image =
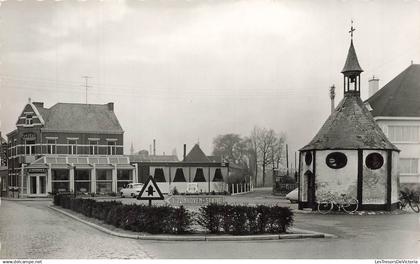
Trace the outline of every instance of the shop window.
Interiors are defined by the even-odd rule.
[[[96,192],[102,194],[107,194],[112,192],[112,182],[97,182],[96,188]]]
[[[377,153],[372,153],[368,155],[367,156],[365,162],[366,166],[370,169],[374,170],[378,169],[382,167],[384,163],[384,160],[381,154]]]
[[[83,182],[77,181],[76,180],[75,185],[76,192],[81,193],[89,193],[90,191],[90,182]]]
[[[52,191],[53,193],[68,192],[70,191],[69,186],[69,181],[54,182],[53,180],[52,185]]]
[[[345,154],[340,152],[335,152],[328,154],[326,158],[326,162],[327,166],[333,169],[339,169],[345,167],[347,163],[347,158]]]
[[[69,170],[61,169],[53,169],[52,171],[51,169],[52,177],[52,181],[69,181]]]
[[[204,175],[203,170],[202,168],[198,168],[196,171],[196,172],[193,182],[206,182]]]
[[[96,176],[97,180],[102,181],[112,181],[112,170],[101,169],[97,169],[96,172]]]
[[[155,182],[166,182],[165,175],[164,177],[164,172],[162,168],[156,168],[154,172],[154,178]]]
[[[215,170],[214,179],[213,177],[213,182],[222,182],[224,181],[223,176],[221,172],[221,170],[222,169],[218,168]]]
[[[64,192],[68,192],[70,191],[69,186],[70,186],[69,175],[69,170],[61,169],[53,169],[51,170],[52,176],[52,191],[55,193]]]
[[[117,180],[120,181],[120,180],[125,181],[132,181],[132,170],[128,170],[126,169],[124,170],[120,169],[122,170],[117,170]]]
[[[90,170],[81,170],[77,169],[76,171],[75,169],[75,180],[78,181],[90,181]]]
[[[123,188],[128,185],[128,184],[133,182],[133,177],[132,170],[124,169],[119,169],[121,170],[117,170],[117,192],[120,192],[121,188]]]
[[[96,180],[97,178],[96,185],[96,192],[99,193],[104,194],[111,193],[112,191],[112,170],[98,169],[96,171]]]
[[[310,165],[312,162],[312,156],[311,152],[306,152],[305,155],[305,161],[306,165]]]
[[[184,175],[183,170],[182,168],[178,168],[176,171],[175,176],[173,182],[186,182],[185,176]]]

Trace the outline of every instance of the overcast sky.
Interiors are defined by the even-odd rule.
[[[0,9],[0,79],[0,110],[1,130],[4,135],[13,130],[18,116],[30,96],[33,101],[43,101],[48,108],[58,102],[85,102],[82,75],[91,76],[88,102],[101,104],[115,101],[115,111],[125,132],[125,150],[128,154],[132,141],[136,150],[148,149],[154,137],[157,141],[157,153],[171,153],[174,148],[182,156],[182,144],[186,143],[189,150],[199,139],[200,145],[207,154],[211,152],[213,139],[217,134],[234,133],[248,135],[254,125],[285,132],[292,152],[308,143],[326,120],[330,111],[329,86],[335,84],[337,88],[336,105],[342,97],[342,76],[340,72],[344,64],[350,42],[349,31],[351,18],[355,25],[354,42],[359,61],[364,71],[362,75],[362,98],[367,99],[367,80],[374,75],[379,77],[381,87],[410,65],[410,61],[420,63],[420,1],[215,1],[175,1],[91,1],[82,2],[70,1],[53,2],[19,1],[2,1]]]

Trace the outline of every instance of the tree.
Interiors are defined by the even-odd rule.
[[[272,129],[261,128],[263,129],[259,129],[258,136],[257,145],[260,158],[260,162],[262,169],[262,185],[265,186],[266,172],[267,167],[271,161],[270,157],[272,157],[273,146],[275,145],[277,138],[275,131]]]
[[[220,156],[229,161],[230,162],[244,164],[246,163],[244,156],[246,152],[246,145],[244,141],[239,134],[226,134],[224,135],[220,135],[216,137],[213,141],[213,155]]]
[[[259,130],[261,130],[257,127],[255,125],[248,140],[248,152],[250,156],[250,161],[252,161],[254,166],[255,171],[254,178],[254,183],[256,187],[258,184],[258,150],[259,134]],[[250,163],[250,168],[251,166],[251,162]]]
[[[271,164],[273,169],[277,168],[277,170],[280,166],[281,162],[283,158],[284,153],[284,149],[286,140],[286,137],[284,133],[281,133],[277,135],[274,143],[271,148]]]

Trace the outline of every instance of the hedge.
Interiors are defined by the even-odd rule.
[[[91,199],[75,198],[71,195],[65,195],[59,194],[54,197],[53,203],[58,206],[80,213],[88,217],[92,217],[103,221],[108,224],[128,230],[139,232],[146,232],[154,234],[180,234],[189,232],[192,224],[192,218],[190,213],[182,206],[178,208],[167,206],[155,206],[151,207],[143,205],[125,205],[120,202],[112,201],[98,201]]]
[[[212,234],[229,234],[238,235],[272,233],[284,233],[288,227],[292,225],[293,221],[293,213],[289,208],[276,206],[268,206],[260,205],[255,207],[251,206],[220,204],[211,204],[201,207],[198,213],[192,213],[188,211],[182,206],[178,208],[169,206],[151,206],[131,204],[132,205],[126,205],[116,201],[98,201],[91,199],[79,198],[75,198],[71,195],[59,194],[54,196],[54,204],[58,206],[78,212],[88,217],[92,217],[103,221],[116,227],[137,232],[146,232],[154,234],[180,234],[192,232],[192,226],[197,224]]]
[[[223,233],[237,235],[272,233],[282,233],[286,232],[287,228],[293,224],[293,213],[289,208],[276,206],[268,206],[260,205],[255,207],[251,206],[246,206],[211,204],[201,208],[198,221],[200,225],[206,228],[209,232],[214,234]]]

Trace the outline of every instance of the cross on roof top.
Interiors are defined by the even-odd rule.
[[[351,28],[349,32],[351,35],[351,39],[353,39],[353,32],[356,30],[353,26],[353,20],[351,20]]]

